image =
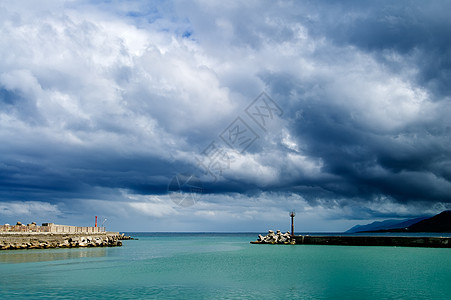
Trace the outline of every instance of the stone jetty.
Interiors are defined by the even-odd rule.
[[[331,236],[314,236],[306,235],[290,236],[289,242],[280,238],[279,230],[276,235],[271,229],[266,236],[259,235],[257,241],[250,242],[253,244],[286,244],[309,245],[329,245],[352,246],[385,246],[408,247],[419,247],[442,248],[451,248],[451,237],[439,237],[403,236],[369,236],[353,235]],[[287,236],[288,232],[284,235],[281,236]]]
[[[61,248],[92,247],[109,247],[122,246],[121,240],[130,238],[117,232],[87,233],[28,233],[6,232],[0,232],[0,250],[34,249]]]
[[[4,224],[0,226],[0,250],[29,249],[63,248],[86,247],[107,247],[122,246],[121,240],[134,239],[118,232],[106,232],[105,227],[97,227],[97,222],[95,227],[85,227],[66,225],[59,225],[52,223],[44,223],[40,226],[33,222],[26,225],[19,222],[15,225]]]

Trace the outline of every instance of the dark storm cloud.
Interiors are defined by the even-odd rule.
[[[38,155],[34,152],[33,159],[28,155],[21,155],[29,161],[24,161],[19,157],[2,160],[0,167],[0,182],[2,186],[2,198],[13,200],[27,200],[31,201],[42,200],[57,202],[61,199],[80,198],[90,198],[94,193],[97,198],[105,198],[101,195],[96,195],[96,187],[129,190],[135,193],[144,194],[163,194],[167,192],[167,185],[171,174],[175,174],[184,166],[180,163],[175,170],[172,163],[155,157],[134,155],[128,157],[115,153],[105,151],[97,152],[79,149],[75,150],[49,149],[49,151],[43,152]]]
[[[404,3],[378,2],[375,6],[350,2],[337,4],[310,4],[309,9],[313,17],[307,18],[307,14],[298,15],[298,19],[309,20],[303,23],[316,38],[323,37],[339,47],[353,46],[370,54],[373,58],[387,66],[395,74],[401,74],[408,69],[418,71],[412,79],[411,84],[423,89],[430,97],[428,101],[441,101],[433,117],[424,119],[420,114],[417,119],[401,120],[400,126],[384,129],[386,120],[380,119],[381,128],[373,127],[363,118],[356,120],[355,115],[369,112],[336,103],[333,98],[344,97],[340,88],[352,88],[352,82],[348,82],[349,86],[331,88],[323,78],[309,83],[296,72],[262,72],[259,77],[265,81],[274,97],[291,104],[284,107],[290,119],[291,129],[306,155],[321,159],[324,163],[322,169],[324,177],[315,182],[301,177],[294,179],[287,175],[281,182],[299,182],[300,186],[316,185],[320,189],[310,194],[307,188],[300,188],[306,197],[346,198],[353,197],[370,200],[379,195],[387,195],[401,202],[420,201],[449,202],[451,189],[450,180],[450,122],[446,119],[449,112],[450,53],[451,47],[450,21],[445,12],[449,2],[437,2],[425,7],[423,2]],[[334,52],[332,48],[319,50],[310,58],[330,64],[331,73],[335,67],[329,58],[344,60],[355,51],[350,48],[345,52]],[[350,102],[366,100],[349,98],[344,100]],[[391,99],[391,105],[396,106],[396,99]]]
[[[293,131],[304,151],[309,157],[315,157],[323,161],[322,176],[312,181],[311,179],[295,178],[299,185],[307,187],[311,185],[320,188],[310,193],[306,187],[301,193],[308,198],[357,198],[370,200],[381,195],[387,195],[401,202],[421,201],[440,202],[450,202],[451,183],[450,185],[451,143],[449,133],[450,123],[446,119],[449,112],[449,104],[441,105],[443,109],[434,119],[425,121],[418,119],[393,128],[384,129],[384,119],[380,120],[381,128],[371,127],[364,118],[357,121],[354,115],[362,112],[351,111],[348,107],[334,104],[333,99],[327,99],[328,95],[315,94],[313,98],[309,95],[315,87],[303,89],[294,84],[280,92],[276,83],[280,81],[286,85],[296,81],[285,74],[279,76],[276,74],[265,78],[270,86],[274,86],[273,91],[275,95],[285,96],[287,90],[296,91],[300,98],[288,111]],[[282,181],[294,184],[289,173]],[[348,99],[349,103],[356,99]],[[336,97],[341,97],[337,92]]]
[[[393,69],[415,67],[418,72],[416,76],[419,84],[427,88],[432,92],[438,93],[437,100],[450,94],[451,68],[451,21],[447,12],[451,9],[451,3],[447,1],[435,1],[427,4],[422,1],[379,1],[375,3],[358,3],[354,0],[349,2],[333,3],[326,4],[323,8],[326,12],[313,22],[306,23],[309,29],[319,35],[323,35],[338,45],[352,45],[369,52]]]

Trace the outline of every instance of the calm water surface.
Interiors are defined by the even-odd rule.
[[[396,247],[365,247],[298,245],[251,245],[248,241],[256,239],[257,234],[169,234],[133,233],[140,240],[124,241],[123,247],[110,248],[61,249],[0,251],[0,299],[26,298],[79,299],[91,298],[104,299],[111,298],[134,299],[356,299],[451,299],[451,249],[406,248]]]

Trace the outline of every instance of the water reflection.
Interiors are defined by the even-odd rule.
[[[102,257],[106,256],[107,252],[107,248],[79,248],[73,249],[46,249],[38,250],[34,249],[30,250],[10,250],[0,251],[0,263],[22,263],[37,262],[50,261],[72,259],[84,258],[93,257]]]

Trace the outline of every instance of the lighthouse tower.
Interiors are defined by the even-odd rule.
[[[290,212],[291,222],[291,236],[294,237],[294,222],[295,212],[294,210]]]

